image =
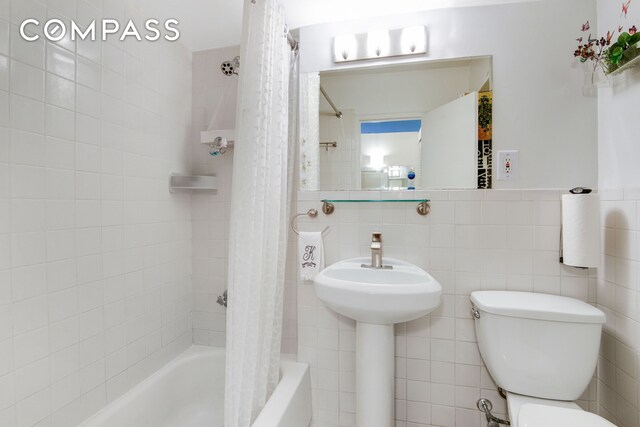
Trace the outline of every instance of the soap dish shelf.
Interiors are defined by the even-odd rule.
[[[169,188],[170,192],[195,191],[213,191],[217,190],[217,177],[210,175],[189,175],[175,174],[171,173],[169,180]]]

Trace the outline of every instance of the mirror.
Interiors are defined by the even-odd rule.
[[[477,57],[322,72],[306,78],[308,86],[303,92],[308,103],[316,102],[317,106],[308,104],[308,115],[316,114],[317,126],[310,125],[315,119],[309,116],[303,143],[303,169],[301,190],[378,190],[491,188],[492,88],[492,58],[485,56]],[[315,181],[309,177],[317,173]]]

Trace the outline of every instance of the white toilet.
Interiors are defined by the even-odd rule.
[[[597,363],[601,332],[605,319],[604,313],[591,305],[577,299],[538,293],[502,291],[478,291],[471,294],[472,307],[479,350],[490,374],[498,386],[506,391],[509,416],[512,427],[566,427],[570,426],[591,427],[615,426],[597,415],[583,411],[575,402],[587,387],[591,379]]]

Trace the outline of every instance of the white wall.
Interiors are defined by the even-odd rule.
[[[470,91],[481,91],[488,80],[490,86],[492,81],[492,76],[491,59],[487,58],[472,62],[470,69]]]
[[[180,44],[100,42],[23,42],[16,26],[26,17],[65,16],[69,18],[143,16],[143,12],[121,1],[46,2],[19,0],[0,4],[0,426],[72,426],[122,394],[191,344],[191,236],[190,195],[169,195],[167,184],[169,172],[187,172],[190,162],[187,148],[191,108],[191,54]]]
[[[444,63],[440,67],[405,70],[380,70],[373,73],[369,70],[363,70],[363,74],[357,72],[333,74],[322,74],[321,83],[339,109],[354,110],[357,117],[367,116],[391,118],[404,118],[407,114],[419,119],[422,114],[447,103],[470,91],[470,66],[455,64],[448,66]],[[323,111],[330,111],[330,107],[323,96],[319,107]]]
[[[596,9],[594,0],[569,0],[560,2],[546,1],[505,5],[437,10],[405,15],[306,27],[300,29],[301,57],[301,71],[306,72],[398,62],[397,58],[379,62],[363,62],[336,66],[331,59],[332,37],[339,34],[365,32],[374,28],[400,28],[413,25],[427,25],[429,33],[429,53],[426,60],[484,55],[493,55],[494,91],[494,151],[509,149],[519,150],[520,171],[518,181],[495,181],[495,188],[571,188],[578,185],[595,187],[597,183],[596,112],[596,99],[582,96],[583,71],[572,56],[580,27],[588,18],[595,27]],[[406,61],[426,59],[422,57]]]
[[[626,74],[626,81],[612,88],[600,89],[598,95],[598,135],[599,187],[605,189],[640,187],[640,175],[637,168],[640,163],[640,148],[637,135],[637,123],[634,123],[632,111],[637,107],[640,94],[640,75],[636,72]],[[633,25],[640,26],[640,5],[631,3],[627,20],[621,17],[621,5],[601,0],[598,3],[598,34],[605,34],[609,30],[614,30],[617,38],[617,25],[623,25],[626,32]]]
[[[640,175],[638,167],[640,160],[640,149],[637,136],[637,121],[630,118],[640,99],[640,75],[636,72],[627,74],[625,82],[612,88],[599,89],[598,97],[599,186],[603,191],[601,206],[603,242],[601,265],[598,272],[597,302],[607,315],[607,323],[604,329],[598,372],[598,411],[617,425],[625,427],[637,427],[640,422],[640,334],[640,299],[638,272],[640,261],[638,249],[640,194]],[[631,25],[640,23],[640,5],[631,3],[626,21],[620,14],[622,5],[605,1],[598,1],[598,34],[605,34],[609,30],[617,30],[618,23],[623,25],[625,32]]]

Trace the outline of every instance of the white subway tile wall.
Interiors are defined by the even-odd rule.
[[[495,289],[542,292],[565,295],[596,303],[596,272],[575,269],[558,264],[558,251],[560,224],[560,190],[476,190],[471,191],[388,192],[302,192],[298,194],[298,212],[320,207],[322,198],[353,199],[430,198],[432,210],[426,218],[416,213],[417,203],[336,203],[335,213],[328,216],[321,213],[316,220],[300,219],[301,227],[312,230],[330,226],[331,230],[325,240],[325,254],[328,265],[344,258],[369,255],[372,231],[383,231],[384,256],[403,259],[416,264],[437,278],[443,287],[442,305],[430,315],[396,326],[396,427],[440,426],[479,427],[486,424],[476,408],[476,400],[481,397],[489,398],[494,404],[496,416],[505,416],[506,408],[481,360],[475,340],[475,330],[470,314],[469,294],[474,290]],[[315,427],[355,426],[355,322],[330,311],[317,299],[311,282],[298,281],[298,358],[311,365]],[[579,401],[584,408],[596,411],[595,379]]]
[[[319,152],[320,174],[320,190],[349,190],[358,187],[360,170],[354,166],[358,165],[357,158],[361,153],[356,143],[360,139],[355,137],[355,133],[359,131],[354,110],[342,110],[343,115],[340,120],[331,112],[321,112],[319,120],[319,137],[321,143],[336,142],[336,147],[321,146]]]
[[[214,194],[193,194],[192,199],[193,243],[193,334],[194,344],[225,346],[226,310],[216,303],[217,297],[223,293],[227,286],[228,240],[230,220],[231,185],[234,149],[227,150],[226,154],[213,157],[209,154],[209,146],[200,142],[200,132],[209,129],[235,129],[238,76],[225,76],[220,70],[221,62],[233,60],[239,54],[239,46],[197,52],[193,53],[192,135],[192,156],[194,173],[217,175],[219,190]],[[296,263],[288,263],[285,285],[282,352],[296,354],[297,348]],[[295,251],[296,240],[292,235],[288,251]],[[242,58],[240,69],[242,73]]]
[[[169,173],[190,170],[191,74],[191,53],[178,43],[71,42],[68,38],[56,43],[41,40],[29,43],[21,39],[17,28],[24,18],[76,17],[83,23],[100,16],[141,18],[140,2],[67,0],[0,0],[0,426],[72,426],[115,399],[191,344],[191,197],[187,194],[170,195],[166,187]]]
[[[640,422],[640,315],[639,307],[640,295],[638,284],[638,267],[640,259],[638,253],[640,190],[631,189],[604,190],[601,195],[602,255],[597,282],[597,306],[606,313],[607,319],[602,338],[598,372],[598,412],[620,427],[637,427]]]
[[[236,102],[238,76],[226,77],[221,73],[220,64],[239,55],[239,46],[193,53],[192,74],[192,121],[191,138],[192,168],[195,174],[212,174],[218,177],[218,191],[213,194],[193,194],[192,199],[192,213],[193,295],[193,338],[195,344],[225,347],[226,309],[216,303],[217,298],[222,295],[227,286],[227,276],[229,221],[232,169],[233,163],[233,149],[229,149],[226,154],[213,157],[209,154],[209,146],[200,142],[200,132],[209,129],[235,129]]]

